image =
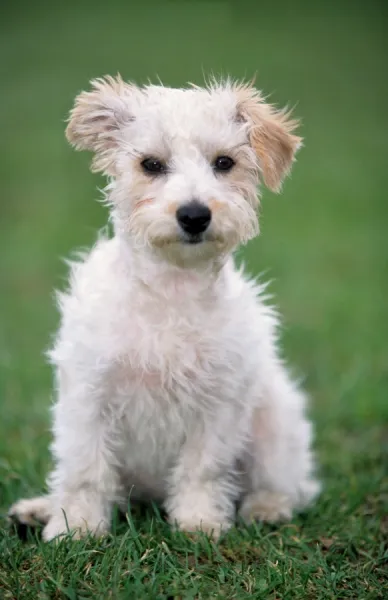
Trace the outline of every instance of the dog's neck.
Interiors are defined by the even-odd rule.
[[[152,292],[165,296],[173,296],[202,295],[205,291],[208,295],[210,289],[220,285],[226,270],[231,267],[232,260],[231,256],[223,255],[214,257],[205,261],[194,262],[187,264],[177,263],[161,256],[159,252],[147,247],[138,247],[132,240],[119,236],[118,241],[122,247],[128,269],[128,273],[131,278],[137,280]]]

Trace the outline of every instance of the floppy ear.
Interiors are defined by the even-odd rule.
[[[92,164],[92,171],[96,172],[101,171],[109,175],[115,175],[114,155],[119,141],[119,132],[122,126],[132,120],[127,100],[134,89],[133,85],[124,83],[119,74],[116,78],[110,77],[101,78],[91,81],[92,89],[88,92],[82,92],[76,99],[74,107],[71,112],[66,132],[67,140],[78,150],[88,150],[95,153]]]
[[[296,151],[302,146],[302,138],[292,134],[299,124],[297,120],[291,118],[290,112],[286,110],[279,110],[265,102],[259,91],[250,86],[237,85],[236,90],[238,99],[237,106],[237,115],[239,119],[248,122],[250,143],[257,156],[265,185],[274,192],[280,191],[283,180],[290,170],[295,157]]]

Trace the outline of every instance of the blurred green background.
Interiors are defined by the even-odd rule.
[[[261,236],[241,253],[249,270],[272,280],[271,290],[284,317],[284,352],[310,392],[323,464],[325,439],[339,439],[337,460],[341,461],[341,437],[354,431],[358,440],[368,428],[388,422],[387,383],[388,212],[387,193],[387,17],[383,2],[275,2],[167,0],[140,2],[16,3],[2,9],[0,44],[1,65],[0,258],[0,464],[4,486],[1,504],[6,504],[20,492],[36,491],[42,485],[47,463],[49,407],[52,398],[50,370],[42,357],[58,321],[51,290],[65,285],[66,268],[61,259],[77,248],[90,245],[108,216],[105,209],[95,201],[104,182],[88,172],[89,156],[73,152],[64,139],[65,119],[75,96],[93,77],[117,73],[141,83],[159,76],[166,85],[180,86],[189,80],[201,84],[204,74],[221,73],[240,78],[257,75],[257,84],[277,103],[295,106],[295,113],[302,118],[305,146],[280,198],[266,192],[262,201]],[[26,469],[21,480],[14,474]]]

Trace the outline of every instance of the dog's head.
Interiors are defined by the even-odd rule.
[[[108,188],[108,199],[112,206],[115,225],[120,233],[127,235],[139,245],[150,246],[173,260],[199,261],[231,250],[255,236],[257,232],[258,185],[261,181],[273,191],[279,191],[284,177],[289,171],[302,138],[292,134],[297,124],[286,111],[278,110],[264,101],[260,93],[254,87],[229,81],[204,88],[173,89],[152,85],[140,88],[114,77],[92,81],[92,90],[78,96],[67,127],[67,138],[76,148],[94,152],[93,170],[102,172],[112,178]]]

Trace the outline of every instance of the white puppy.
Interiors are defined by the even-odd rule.
[[[172,523],[189,532],[198,529],[217,535],[232,525],[237,504],[244,519],[276,520],[290,518],[294,509],[301,509],[317,494],[319,486],[314,480],[310,425],[305,415],[305,397],[289,376],[277,352],[277,318],[261,297],[262,289],[235,268],[232,255],[236,247],[257,235],[258,180],[277,192],[302,140],[292,133],[297,124],[288,113],[272,108],[253,87],[228,81],[203,88],[173,89],[157,86],[138,87],[110,77],[92,82],[92,90],[78,97],[67,128],[67,138],[76,148],[94,152],[93,169],[110,177],[106,195],[115,232],[111,239],[100,239],[88,255],[72,266],[69,292],[59,295],[62,323],[50,357],[56,371],[57,400],[54,409],[52,452],[55,462],[47,496],[15,503],[9,514],[27,525],[36,520],[45,523],[43,538],[49,540],[68,531],[101,533],[109,529],[113,504],[126,509],[129,497],[163,502]]]

